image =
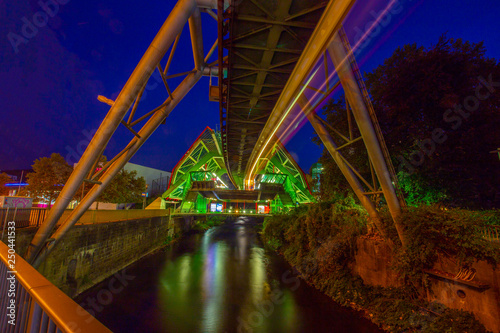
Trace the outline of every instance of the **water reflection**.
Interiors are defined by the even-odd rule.
[[[298,279],[289,266],[279,256],[265,251],[255,230],[256,221],[245,218],[241,218],[201,234],[191,235],[163,252],[139,262],[128,270],[137,276],[132,286],[116,297],[112,304],[96,317],[115,332],[379,332],[372,324],[351,311],[339,307],[328,298]],[[98,286],[82,297],[99,291]],[[138,300],[137,293],[144,294]]]
[[[286,327],[291,327],[294,316],[294,304],[291,293],[282,294],[282,300],[277,298],[271,286],[271,282],[277,287],[276,281],[269,281],[266,271],[268,263],[264,250],[258,243],[253,223],[245,218],[241,218],[229,224],[209,231],[202,236],[200,250],[190,253],[185,253],[176,260],[168,262],[161,273],[161,304],[165,319],[164,327],[171,327],[171,317],[183,318],[182,328],[205,332],[218,332],[229,328],[227,323],[232,323],[231,328],[246,331],[257,326],[267,332],[275,307],[274,301],[284,304],[283,309],[289,314],[279,320]],[[185,317],[186,312],[191,316]],[[201,319],[196,321],[192,317]],[[175,329],[181,328],[176,325]]]

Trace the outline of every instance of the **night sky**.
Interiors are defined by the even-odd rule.
[[[0,1],[0,89],[1,113],[0,170],[29,168],[35,159],[57,151],[72,164],[78,161],[91,136],[107,113],[109,106],[96,100],[99,94],[112,99],[116,97],[176,1],[144,1],[60,0],[59,8],[49,16],[46,26],[38,27],[36,32],[25,28],[23,37],[23,25],[41,17],[42,6],[36,1]],[[461,38],[474,42],[484,41],[488,57],[500,58],[500,33],[498,28],[500,4],[497,0],[482,0],[480,6],[469,0],[399,0],[390,15],[384,18],[368,39],[363,42],[357,59],[362,71],[370,71],[390,56],[396,47],[411,43],[416,43],[427,47],[435,44],[443,33],[452,38]],[[219,127],[219,104],[208,101],[208,77],[199,82],[133,158],[130,162],[170,171],[206,126]],[[391,1],[359,0],[346,20],[345,28],[351,42],[356,41],[372,18]],[[312,127],[306,123],[296,135],[287,142],[287,148],[306,172],[321,154],[321,148],[311,143]],[[186,24],[169,74],[192,70],[193,64],[189,31]],[[138,112],[144,114],[165,100],[167,93],[162,83],[151,77]],[[122,149],[133,135],[121,126],[104,153],[109,159]],[[205,52],[210,48],[216,37],[216,21],[202,13],[204,34]],[[16,43],[11,41],[15,35],[25,39]],[[169,84],[173,88],[180,80],[172,80]]]

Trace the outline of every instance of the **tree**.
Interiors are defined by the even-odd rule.
[[[491,151],[496,149],[500,141],[500,64],[496,59],[486,58],[484,44],[464,42],[460,39],[450,39],[443,34],[436,45],[426,49],[413,44],[396,49],[392,56],[372,72],[366,74],[367,82],[384,136],[400,179],[406,188],[421,189],[416,198],[423,201],[427,198],[440,198],[457,205],[472,206],[490,206],[496,193],[500,188],[499,165]]]
[[[482,43],[475,44],[442,36],[436,45],[426,48],[412,44],[396,49],[392,55],[370,73],[365,74],[372,101],[401,186],[406,193],[407,202],[412,205],[442,201],[461,206],[491,207],[496,192],[500,191],[499,163],[491,152],[500,144],[500,63],[496,60],[485,57],[485,50]],[[326,151],[323,155],[325,190],[332,192],[336,185],[337,191],[349,186]],[[329,103],[324,110],[327,122],[336,126],[346,123],[343,98]],[[365,176],[368,164],[355,165]],[[347,156],[356,160],[354,164],[367,160]],[[358,153],[362,151],[354,147],[349,151]]]
[[[63,157],[60,154],[54,153],[49,158],[45,157],[35,160],[32,166],[34,172],[27,174],[27,180],[29,185],[26,188],[30,195],[30,196],[39,200],[46,200],[49,202],[48,209],[53,200],[55,200],[72,172],[72,167],[67,164]]]
[[[87,194],[93,186],[93,184],[84,181],[79,187],[77,191],[75,193],[73,197],[73,199],[77,201],[81,201]],[[107,158],[105,155],[101,155],[99,159],[99,161],[96,166],[96,171],[95,169],[94,174],[96,173],[103,168],[104,164],[105,166],[107,162]],[[92,176],[89,177],[92,178]]]
[[[10,189],[4,184],[12,182],[12,179],[5,173],[1,173],[0,176],[0,195],[8,195],[10,190]]]
[[[102,202],[119,203],[131,203],[140,202],[142,199],[142,192],[144,192],[146,188],[146,183],[144,177],[136,177],[137,173],[135,170],[129,171],[123,169],[114,177],[110,184],[106,187],[97,200]]]
[[[144,177],[137,177],[137,171],[129,171],[122,169],[112,180],[111,182],[97,198],[95,202],[122,203],[134,203],[142,201],[142,192],[144,192],[146,188],[146,183]],[[89,191],[93,188],[94,184],[83,182],[75,194],[73,199],[80,201],[86,196]],[[99,172],[108,162],[106,156],[102,155],[100,158],[96,168],[95,173]]]

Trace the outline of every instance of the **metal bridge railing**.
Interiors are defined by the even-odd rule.
[[[2,229],[5,222],[12,221],[16,221],[16,228],[25,227],[37,227],[41,225],[45,218],[48,211],[46,208],[0,208],[0,225]]]
[[[168,216],[169,212],[168,209],[159,209],[143,210],[89,210],[82,215],[78,221],[78,224],[90,224],[139,219],[143,219],[161,216]],[[48,212],[48,210],[44,208],[8,208],[6,209],[0,209],[0,234],[5,233],[4,226],[6,227],[8,222],[15,221],[16,228],[31,227],[39,227],[43,222]],[[63,214],[61,220],[62,220],[72,212],[72,210],[66,210]]]
[[[98,333],[111,331],[98,321],[44,277],[18,255],[13,256],[13,251],[5,244],[0,241],[0,333],[23,332],[53,333],[58,332],[87,332]]]
[[[489,226],[481,228],[481,233],[483,237],[484,238],[490,241],[493,241],[500,242],[500,225],[493,225]]]

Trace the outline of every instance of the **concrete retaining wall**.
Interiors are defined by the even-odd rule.
[[[169,221],[169,216],[155,217],[142,219],[74,226],[48,257],[38,270],[50,281],[71,297],[75,296],[150,253],[165,245],[169,236],[178,235],[189,229],[190,223],[182,219]],[[17,229],[16,242],[17,253],[24,254],[37,228]]]
[[[473,313],[478,320],[482,322],[487,329],[496,333],[500,333],[500,268],[496,268],[484,261],[476,263],[472,267],[476,272],[474,279],[470,282],[454,279],[459,270],[454,259],[441,256],[432,271],[438,275],[430,275],[430,287],[427,293],[427,301],[436,301],[450,308],[461,309]],[[355,262],[351,268],[353,272],[361,277],[366,284],[386,287],[401,286],[397,273],[390,268],[392,260],[392,252],[384,241],[364,238],[358,238],[357,243],[357,252],[355,256]]]

